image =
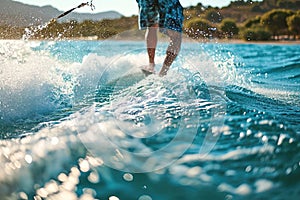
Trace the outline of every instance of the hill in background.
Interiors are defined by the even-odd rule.
[[[186,8],[186,15],[188,20],[191,17],[210,18],[207,15],[209,11],[213,10],[219,12],[219,15],[223,18],[229,18],[233,19],[238,23],[242,23],[250,19],[263,14],[274,9],[286,9],[296,11],[300,10],[300,0],[265,0],[261,1],[251,0],[236,0],[231,2],[229,5],[221,8],[208,6],[206,7],[199,3],[197,5]],[[212,15],[211,18],[215,18]],[[219,16],[214,16],[217,17]]]
[[[64,11],[60,11],[52,6],[47,6],[41,7],[29,5],[14,1],[10,0],[0,0],[0,25],[7,25],[19,27],[23,27],[31,25],[37,25],[42,24],[61,14]],[[115,19],[123,17],[120,13],[113,11],[107,11],[109,12],[104,12],[92,14],[88,13],[79,13],[73,12],[63,18],[61,22],[67,22],[65,21],[75,20],[79,22],[86,20],[91,20],[96,21],[104,19]]]
[[[226,39],[243,39],[247,41],[272,40],[293,40],[300,39],[300,0],[264,0],[260,1],[254,0],[234,0],[227,6],[220,8],[218,7],[204,6],[200,3],[196,5],[187,7],[184,10],[185,19],[183,29],[184,33],[190,37],[196,39],[211,39],[215,38]],[[61,14],[62,12],[50,6],[39,7],[28,5],[10,0],[1,0],[0,5],[0,39],[18,39],[24,37],[24,30],[30,39],[83,39],[87,38],[104,39],[114,36],[128,30],[138,30],[137,16],[125,17],[118,13],[113,11],[109,12],[90,14],[72,13],[62,18],[64,21],[56,21],[47,25],[46,27],[39,27],[51,19]]]

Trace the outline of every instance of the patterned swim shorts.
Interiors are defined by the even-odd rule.
[[[139,8],[139,28],[143,30],[156,24],[158,24],[161,32],[164,32],[164,29],[170,29],[175,31],[182,32],[182,26],[184,18],[183,13],[183,8],[180,3],[179,0],[136,0],[138,4]]]

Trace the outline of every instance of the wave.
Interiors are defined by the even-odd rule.
[[[10,147],[0,151],[0,166],[6,171],[0,178],[0,193],[3,198],[12,194],[26,196],[30,198],[34,196],[57,198],[61,195],[76,197],[84,193],[82,187],[94,188],[100,197],[107,198],[112,194],[117,194],[121,197],[131,198],[142,194],[121,192],[141,184],[153,189],[151,195],[160,197],[171,196],[166,192],[159,193],[159,185],[163,184],[170,189],[180,187],[180,191],[170,195],[175,198],[183,195],[179,193],[193,190],[192,195],[222,199],[228,194],[241,198],[253,195],[263,195],[267,192],[274,192],[283,181],[275,181],[286,173],[287,168],[292,173],[297,173],[291,168],[296,160],[292,156],[284,164],[279,161],[281,157],[286,158],[292,152],[298,152],[299,148],[297,145],[299,138],[295,132],[279,120],[272,118],[265,109],[264,104],[273,103],[275,108],[278,102],[270,100],[244,88],[229,85],[224,96],[220,87],[208,88],[196,74],[191,77],[187,74],[181,75],[170,73],[170,78],[162,79],[153,75],[137,82],[127,82],[125,76],[113,81],[113,86],[118,89],[109,94],[109,101],[93,103],[68,116],[65,120],[50,123],[36,131],[15,140],[0,140],[0,146]],[[209,154],[201,150],[203,146],[207,147],[214,145]],[[246,173],[248,174],[242,180],[236,175]],[[219,137],[211,137],[210,132]],[[263,159],[271,162],[262,163]],[[224,105],[220,102],[225,99]],[[204,196],[203,191],[208,191]]]
[[[127,86],[131,86],[143,78],[138,73],[138,68],[143,65],[147,57],[142,48],[143,43],[133,42],[135,49],[127,48],[132,42],[116,42],[112,41],[96,42],[72,42],[68,41],[62,42],[34,42],[12,41],[1,41],[1,71],[0,92],[1,96],[0,117],[2,126],[20,124],[19,128],[22,129],[23,121],[32,122],[33,126],[40,122],[55,120],[66,116],[95,101],[102,101],[98,95],[101,87],[109,82],[118,80],[128,74]],[[172,67],[171,72],[191,77],[196,74],[206,83],[210,90],[217,88],[224,94],[227,85],[236,85],[255,91],[273,98],[292,100],[294,96],[299,94],[296,87],[295,92],[290,91],[288,95],[286,90],[282,91],[277,88],[275,92],[272,88],[263,89],[262,82],[258,80],[259,85],[254,85],[256,78],[246,69],[242,60],[234,52],[220,45],[197,45],[188,43],[184,46],[179,57]],[[165,44],[157,48],[157,63],[163,63]],[[121,45],[126,51],[106,51],[104,47],[117,48]],[[288,71],[297,70],[297,65],[293,64],[285,68]],[[157,64],[156,71],[160,68],[161,64]],[[166,79],[173,79],[169,75]],[[277,69],[276,73],[281,71]],[[128,82],[131,78],[132,82]]]
[[[272,79],[278,81],[283,81],[289,79],[294,79],[296,82],[297,77],[299,77],[300,73],[299,66],[300,68],[300,63],[294,63],[293,61],[293,63],[282,65],[284,66],[279,66],[271,68],[272,69],[262,70],[261,74],[262,73],[266,73]]]
[[[1,98],[0,113],[1,122],[10,123],[14,123],[21,120],[30,120],[35,121],[44,116],[54,112],[58,112],[62,109],[71,107],[82,99],[86,95],[95,89],[99,83],[99,78],[112,58],[90,54],[84,57],[81,63],[75,62],[68,62],[59,60],[48,51],[42,50],[37,51],[33,49],[40,45],[38,42],[31,43],[27,43],[20,41],[1,41],[1,47],[0,51],[1,55],[0,84],[0,94]],[[123,66],[117,66],[121,68],[127,63],[123,63]]]
[[[269,113],[284,121],[289,122],[297,127],[300,121],[300,115],[299,113],[300,109],[299,105],[295,102],[290,102],[272,98],[241,87],[237,86],[226,86],[226,96],[230,101],[235,103],[240,106],[245,106],[246,109],[250,109],[257,110],[262,112]]]
[[[131,72],[137,71],[140,66],[144,64],[143,60],[147,60],[145,53],[141,53],[140,47],[136,50],[123,53],[118,53],[113,56],[104,56],[98,55],[89,51],[81,53],[74,51],[69,59],[65,59],[69,53],[62,50],[66,48],[66,44],[72,47],[73,43],[69,43],[62,42],[61,47],[59,42],[47,42],[1,41],[1,70],[0,93],[1,97],[0,112],[1,124],[13,124],[24,121],[39,122],[48,118],[58,118],[57,113],[72,109],[82,103],[86,97],[93,96],[99,86],[105,84],[104,80],[111,81]],[[196,73],[201,71],[201,77],[207,79],[205,81],[215,84],[222,83],[227,77],[217,77],[226,74],[219,71],[218,66],[207,56],[204,54],[196,57],[181,57],[178,62],[173,65],[176,71],[191,71],[188,73]],[[161,64],[165,53],[158,50],[157,60]],[[214,73],[218,76],[209,76]],[[209,81],[208,77],[212,77]]]
[[[99,53],[98,43],[75,42],[80,47],[92,48],[82,51],[75,48],[73,56],[69,55],[75,43],[69,42],[41,43],[37,42],[31,43],[1,41],[1,111],[1,123],[8,127],[7,123],[20,122],[20,126],[14,130],[21,129],[25,133],[13,139],[9,136],[0,140],[0,167],[5,172],[0,175],[0,195],[4,198],[19,199],[30,199],[35,196],[57,199],[62,196],[76,199],[84,195],[106,199],[117,193],[120,198],[137,199],[144,194],[143,198],[173,198],[199,197],[216,199],[233,198],[249,198],[254,195],[261,197],[276,192],[283,185],[289,183],[299,176],[299,107],[292,102],[288,103],[277,99],[278,93],[270,98],[267,89],[257,92],[248,76],[251,75],[240,60],[232,51],[212,47],[208,53],[202,49],[184,49],[167,76],[160,78],[155,75],[144,77],[138,69],[147,59],[146,53],[142,51],[142,43],[136,43],[137,48],[131,51],[126,42],[127,51],[118,50],[112,55]],[[160,68],[165,54],[161,47],[158,50],[156,71]],[[23,127],[32,123],[31,128]],[[284,194],[289,193],[283,186]],[[64,52],[63,48],[72,48]],[[171,194],[165,191],[176,191]],[[289,99],[295,101],[294,97]]]
[[[54,111],[60,108],[70,104],[72,85],[72,80],[66,82],[67,76],[67,69],[64,74],[58,71],[65,68],[65,64],[58,61],[50,57],[47,53],[39,52],[32,52],[30,44],[15,41],[6,42],[2,41],[0,50],[1,54],[0,93],[1,98],[0,111],[0,117],[2,122],[14,122],[20,120],[36,120],[43,115]]]

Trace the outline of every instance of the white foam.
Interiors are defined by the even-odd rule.
[[[71,105],[75,102],[80,102],[85,95],[89,95],[95,91],[99,85],[105,83],[104,80],[108,81],[113,80],[123,75],[138,69],[139,66],[145,65],[148,61],[146,51],[138,54],[130,52],[121,53],[111,57],[108,57],[95,54],[89,54],[84,57],[82,63],[68,63],[60,61],[51,55],[46,51],[33,51],[30,47],[36,47],[41,43],[37,42],[11,41],[1,41],[0,54],[0,59],[1,63],[0,70],[0,117],[2,121],[6,121],[38,117],[41,115],[47,114],[60,108],[60,104]],[[170,74],[184,68],[191,71],[191,73],[200,72],[202,78],[209,84],[224,84],[229,78],[224,76],[224,68],[220,67],[218,63],[204,53],[190,56],[183,51],[178,58],[171,69]],[[164,53],[157,54],[156,59],[157,63],[156,70],[160,70],[164,57]],[[158,48],[157,52],[164,51]],[[54,45],[49,43],[48,45]]]
[[[0,115],[1,121],[7,121],[32,117],[32,118],[37,117],[40,115],[54,111],[59,106],[60,106],[58,101],[61,95],[69,95],[70,91],[70,85],[64,81],[62,74],[57,72],[57,69],[61,69],[65,68],[65,65],[47,54],[46,52],[35,52],[31,50],[31,43],[28,43],[20,41],[1,41],[0,54],[1,58],[0,75]]]
[[[118,55],[117,56],[107,57],[95,54],[89,54],[84,57],[82,63],[74,63],[71,67],[73,70],[73,76],[76,77],[77,83],[75,91],[76,98],[81,98],[90,91],[95,91],[100,84],[104,84],[117,78],[129,72],[129,71],[133,72],[132,69],[138,70],[138,66],[141,62],[135,62],[137,56],[131,55],[122,56]]]
[[[251,88],[254,92],[261,94],[270,98],[275,99],[282,101],[291,105],[300,105],[299,97],[300,95],[299,91],[286,90],[285,88],[264,88],[257,86],[255,86]]]

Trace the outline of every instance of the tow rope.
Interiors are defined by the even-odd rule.
[[[55,18],[51,19],[50,21],[45,24],[41,26],[35,27],[26,28],[25,31],[25,33],[22,38],[24,39],[22,40],[26,40],[30,39],[30,37],[34,36],[37,31],[40,30],[47,28],[47,26],[57,21],[58,19],[63,17],[67,15],[76,9],[86,6],[90,6],[92,11],[93,9],[94,11],[95,7],[93,4],[93,0],[92,0],[89,2],[83,3],[61,14]]]
[[[92,0],[89,2],[83,3],[79,5],[78,6],[71,9],[61,14],[55,18],[51,19],[50,23],[53,22],[54,22],[59,19],[67,15],[77,9],[85,6],[90,6],[90,7],[92,11],[96,8],[95,7],[93,4],[93,0]]]

